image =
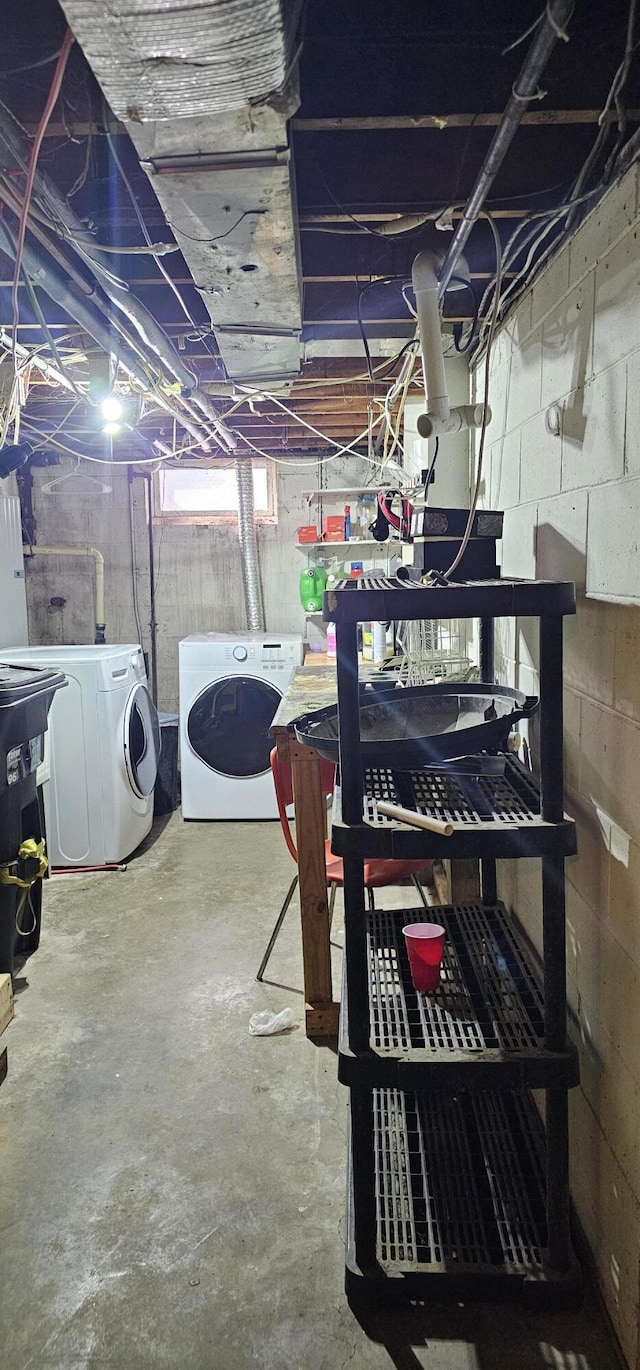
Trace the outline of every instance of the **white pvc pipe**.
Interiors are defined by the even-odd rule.
[[[79,546],[75,547],[58,545],[26,544],[22,547],[25,555],[33,555],[37,554],[48,555],[75,556],[91,557],[94,561],[95,569],[95,616],[96,642],[105,641],[104,558],[100,551],[92,546]]]
[[[482,403],[474,406],[470,405],[457,406],[451,409],[448,419],[444,421],[436,418],[430,413],[419,415],[417,422],[418,435],[423,439],[461,432],[465,429],[476,427],[481,427],[484,420],[485,407]],[[490,406],[487,406],[487,424],[491,421],[492,414]]]
[[[412,281],[415,297],[418,327],[423,365],[428,414],[445,422],[449,419],[450,409],[445,374],[439,305],[439,285],[436,269],[439,260],[435,253],[429,250],[423,250],[415,258],[412,267]]]

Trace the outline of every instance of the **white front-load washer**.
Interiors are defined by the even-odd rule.
[[[143,654],[139,644],[100,645],[85,646],[56,646],[3,649],[3,661],[53,666],[65,672],[69,686],[55,695],[49,716],[49,776],[43,784],[48,859],[53,867],[98,866],[120,862],[134,851],[149,833],[153,817],[153,796],[160,751],[160,734],[156,710],[147,686]]]
[[[274,743],[268,731],[283,694],[303,656],[301,635],[248,632],[243,634],[209,633],[191,635],[179,643],[180,733],[182,810],[184,819],[216,820],[273,819],[278,815],[268,755]]]

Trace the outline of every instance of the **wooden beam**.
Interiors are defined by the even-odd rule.
[[[358,322],[355,317],[346,316],[338,319],[328,318],[305,318],[303,327],[322,326],[357,326]],[[366,323],[367,331],[370,333],[375,325],[381,325],[388,324],[409,326],[412,322],[412,316],[408,313],[402,317],[383,317],[375,315],[367,316]],[[468,314],[447,315],[443,317],[443,323],[470,322],[472,316]]]
[[[389,279],[382,275],[375,275],[369,276],[364,273],[347,275],[303,275],[303,283],[308,284],[317,284],[352,283],[363,285]],[[471,280],[492,280],[496,272],[486,272],[470,271]],[[503,272],[503,279],[514,277],[517,272]],[[409,273],[407,273],[407,282],[409,279]],[[129,284],[136,284],[130,280]],[[402,282],[395,282],[396,286]]]
[[[300,212],[299,221],[301,227],[310,224],[326,224],[353,223],[354,219],[357,223],[373,223],[390,222],[404,218],[411,214],[418,215],[424,213],[426,217],[425,222],[430,219],[434,221],[442,215],[443,210],[433,211],[423,211],[418,208],[402,212],[385,211],[361,213],[355,212],[351,214],[327,213],[320,214]],[[526,217],[531,211],[527,209],[492,209],[492,218],[497,219],[518,219]],[[463,217],[463,210],[454,210],[451,218],[458,219]]]
[[[455,128],[480,127],[496,127],[503,115],[497,112],[477,113],[459,113],[386,116],[311,118],[295,118],[290,122],[294,132],[370,131],[427,129],[437,131]],[[529,110],[524,113],[521,123],[539,126],[594,124],[601,118],[601,111],[593,109],[562,109],[558,110]],[[75,136],[104,135],[104,122],[78,120],[68,122],[52,121],[48,124],[44,137],[51,138]],[[115,120],[109,120],[109,131],[113,136],[129,136],[126,126]],[[629,109],[626,117],[633,122],[640,121],[640,110]],[[37,132],[37,125],[28,123],[24,126],[31,136]],[[618,119],[616,111],[608,111],[607,118],[611,121]]]
[[[452,113],[416,115],[313,118],[294,118],[290,124],[295,132],[422,130],[442,131],[453,128],[484,127],[496,127],[503,117],[501,113]],[[567,109],[563,110],[526,110],[521,121],[523,125],[546,126],[597,124],[602,112],[596,109]],[[627,112],[627,118],[634,122],[640,121],[640,110],[632,109]],[[611,121],[618,118],[616,111],[608,111],[607,120]]]
[[[373,275],[369,277],[366,273],[341,275],[303,275],[302,279],[304,284],[329,284],[348,283],[367,284],[371,281],[382,280],[386,279],[384,275]],[[158,276],[153,278],[143,277],[139,278],[133,277],[128,277],[128,285],[135,287],[160,287],[164,289],[169,289],[165,280]],[[193,277],[173,277],[173,282],[178,286],[191,286],[195,289]],[[494,272],[470,271],[471,279],[485,280],[492,279]],[[0,288],[12,288],[12,280],[7,279],[0,279]],[[185,332],[193,331],[191,326],[185,320]],[[19,289],[27,289],[22,280],[19,284]],[[517,273],[502,273],[505,278]],[[115,247],[112,256],[118,256]]]

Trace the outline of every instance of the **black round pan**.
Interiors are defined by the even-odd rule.
[[[389,690],[370,701],[361,694],[360,713],[361,756],[364,766],[410,769],[506,747],[509,734],[521,718],[531,716],[538,708],[538,700],[509,687],[477,683],[435,684]],[[338,705],[332,706],[307,714],[294,721],[296,736],[301,743],[314,749],[323,757],[335,763],[339,761]]]

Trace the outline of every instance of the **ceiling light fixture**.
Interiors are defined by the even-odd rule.
[[[115,394],[112,393],[105,396],[100,403],[100,408],[104,419],[109,423],[116,423],[123,417],[124,411],[124,407],[120,398]]]

